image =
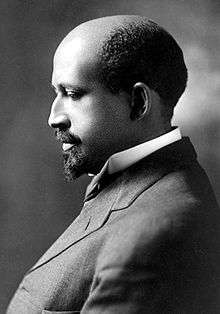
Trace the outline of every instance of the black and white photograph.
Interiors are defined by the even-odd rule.
[[[220,2],[215,0],[111,0],[45,0],[1,0],[0,7],[1,45],[0,50],[0,99],[0,223],[0,314],[73,314],[220,314],[220,68]]]

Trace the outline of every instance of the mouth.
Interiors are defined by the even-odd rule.
[[[75,147],[75,144],[65,143],[63,143],[62,146],[63,151],[66,151],[64,152],[71,150],[74,145]]]
[[[75,135],[73,135],[68,132],[62,132],[59,130],[58,129],[55,133],[55,138],[56,136],[57,141],[61,142],[62,146],[62,148],[63,152],[67,152],[71,150],[72,148],[77,146],[81,144],[81,141],[79,137]]]

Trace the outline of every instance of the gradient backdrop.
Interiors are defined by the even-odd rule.
[[[12,0],[2,0],[0,6],[1,39],[0,86],[1,99],[0,112],[0,219],[1,223],[0,234],[0,313],[4,313],[6,305],[25,272],[63,231],[70,224],[81,208],[84,191],[89,180],[86,175],[70,185],[65,183],[62,174],[62,161],[60,147],[54,140],[53,133],[46,124],[51,103],[54,96],[50,88],[50,82],[53,54],[58,44],[67,33],[78,24],[89,19],[114,14],[138,14],[145,15],[161,24],[171,32],[183,48],[189,72],[188,88],[176,109],[174,122],[180,126],[184,134],[190,136],[197,150],[200,161],[207,171],[220,202],[220,109],[219,104],[220,88],[220,33],[220,4],[218,0],[185,1],[129,0],[113,1],[101,0],[80,1],[62,0]]]

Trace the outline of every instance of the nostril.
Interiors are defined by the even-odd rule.
[[[61,115],[54,117],[56,116],[50,115],[49,119],[48,120],[48,124],[53,128],[65,129],[69,128],[71,124],[69,119],[68,119],[66,115]]]
[[[50,126],[53,128],[59,129],[60,131],[64,131],[68,129],[69,129],[70,125],[70,123],[62,123],[60,122],[59,124],[55,123],[51,123]]]

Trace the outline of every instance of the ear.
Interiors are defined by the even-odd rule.
[[[137,82],[133,87],[132,92],[131,107],[131,111],[130,116],[131,120],[138,120],[142,119],[145,115],[149,113],[151,106],[151,95],[149,87],[145,84],[141,82]]]

